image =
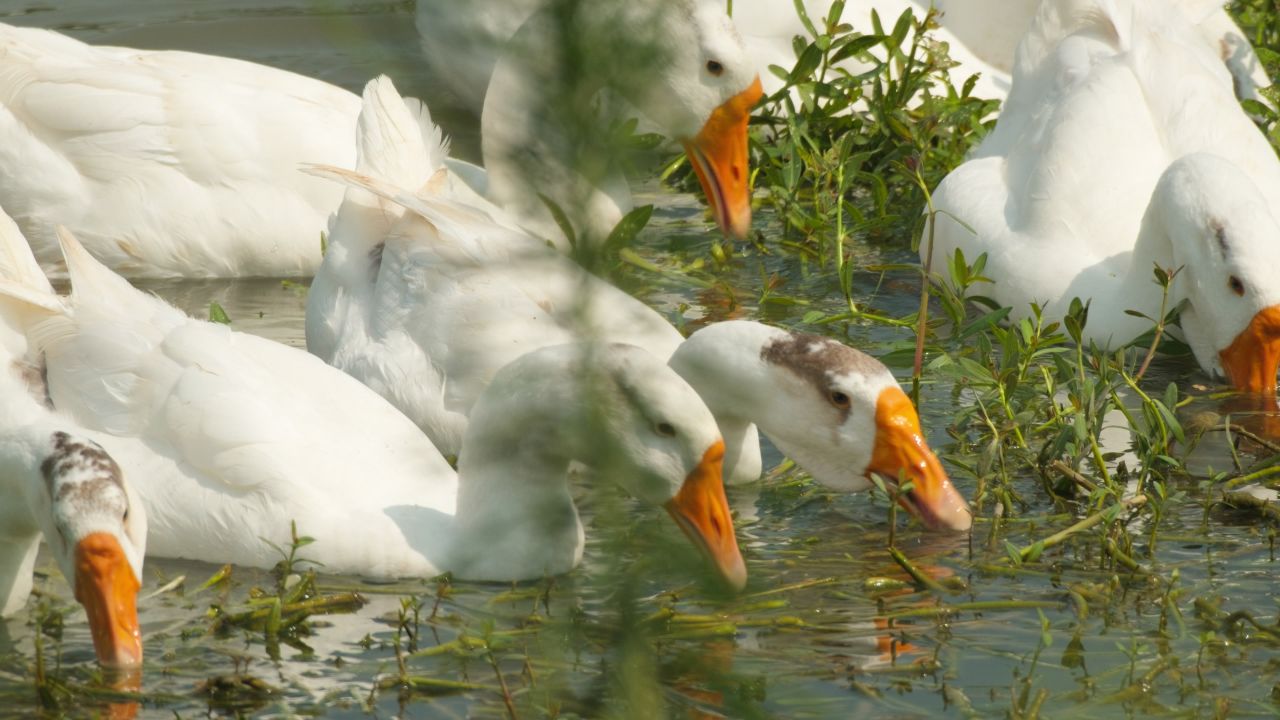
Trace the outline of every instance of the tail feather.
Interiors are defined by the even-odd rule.
[[[0,277],[48,294],[53,294],[53,289],[46,276],[37,263],[28,243],[15,223],[7,214],[0,210]]]
[[[357,131],[357,171],[409,189],[421,187],[443,164],[448,155],[448,143],[439,127],[432,122],[427,106],[416,99],[401,97],[388,77],[380,75],[365,86]]]
[[[482,210],[440,195],[428,193],[416,194],[376,177],[331,166],[316,164],[305,165],[303,171],[312,175],[336,181],[349,187],[363,190],[400,206],[424,218],[441,232],[450,235],[470,235],[459,225],[466,222],[483,223],[502,229],[502,225]]]
[[[1085,32],[1092,32],[1120,51],[1128,50],[1131,42],[1133,0],[1047,0],[1041,3],[1031,26],[1021,40],[1015,53],[1014,74],[1019,77],[1036,72],[1043,62],[1054,53],[1063,39],[1070,35]]]
[[[0,209],[0,297],[52,312],[63,312],[63,305],[36,261],[29,245],[12,219]]]
[[[426,194],[419,196],[379,177],[321,164],[309,164],[302,167],[305,173],[338,182],[350,188],[355,188],[369,192],[376,196],[419,214],[435,225],[437,219],[443,219],[447,225],[447,216],[441,214],[438,208],[445,207],[452,209],[473,219],[491,220],[488,215],[479,210],[447,199],[437,195]]]
[[[65,262],[72,287],[72,298],[77,299],[84,297],[99,299],[123,296],[128,297],[139,293],[125,280],[93,257],[65,226],[57,226],[56,233]]]

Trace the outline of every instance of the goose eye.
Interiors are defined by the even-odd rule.
[[[1229,286],[1234,293],[1239,296],[1243,296],[1245,292],[1245,288],[1243,282],[1236,276],[1232,275],[1229,279]]]
[[[659,422],[654,425],[654,431],[659,435],[665,437],[675,437],[676,433],[674,426],[666,422]]]
[[[829,391],[828,397],[829,401],[837,408],[843,410],[849,409],[851,405],[850,397],[846,393],[836,390]]]
[[[713,60],[709,60],[706,64],[706,68],[708,72],[717,77],[723,74],[724,68],[720,62]]]

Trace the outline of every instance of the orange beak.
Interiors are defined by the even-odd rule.
[[[1260,310],[1250,323],[1220,355],[1221,362],[1229,380],[1234,387],[1244,392],[1274,396],[1276,392],[1277,370],[1280,366],[1280,304]]]
[[[758,75],[750,86],[715,109],[696,137],[684,145],[720,228],[728,235],[737,238],[744,238],[750,230],[751,216],[750,198],[751,194],[748,155],[747,127],[751,110],[764,93]]]
[[[741,590],[746,584],[746,567],[739,550],[723,486],[722,468],[725,449],[722,441],[718,440],[706,452],[697,466],[687,477],[677,495],[665,504],[665,508],[688,537],[715,565],[722,578],[735,589]]]
[[[924,440],[916,411],[907,395],[899,387],[889,387],[882,391],[877,401],[876,416],[876,439],[867,473],[876,473],[891,481],[912,484],[911,492],[898,494],[899,503],[918,517],[931,529],[968,530],[972,524],[972,516],[968,504],[950,482],[943,468]]]
[[[136,607],[136,599],[140,584],[119,543],[112,534],[100,532],[85,536],[77,545],[75,551],[75,595],[86,611],[97,657],[102,666],[116,668],[136,668],[142,663],[142,645]]]

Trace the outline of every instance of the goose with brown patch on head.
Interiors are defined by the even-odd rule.
[[[26,331],[59,308],[39,293],[50,288],[24,246],[26,257],[0,254],[0,267],[8,277],[20,277],[35,285],[35,291],[15,295],[0,294],[0,437],[0,547],[0,616],[10,616],[25,606],[33,585],[33,570],[42,537],[86,614],[96,656],[103,666],[134,672],[142,662],[142,642],[136,607],[147,534],[146,514],[115,460],[102,447],[49,407],[44,385],[43,366],[27,342]],[[25,244],[13,223],[0,212],[0,236]]]
[[[972,525],[971,511],[925,440],[915,408],[887,368],[876,359],[831,338],[786,330],[748,321],[727,321],[703,327],[684,341],[671,358],[670,365],[696,389],[717,418],[726,438],[739,436],[738,430],[753,422],[783,452],[794,459],[820,483],[844,493],[869,489],[873,473],[895,486],[910,484],[910,490],[897,495],[900,503],[933,529],[966,530]]]

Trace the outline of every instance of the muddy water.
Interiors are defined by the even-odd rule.
[[[1181,575],[1174,594],[1165,596],[1149,578],[1117,571],[1082,549],[1067,551],[1032,569],[1012,573],[1001,566],[1004,540],[1023,546],[1075,520],[1045,502],[1029,470],[1019,489],[1031,504],[990,543],[991,522],[978,522],[972,538],[930,536],[900,522],[895,543],[932,575],[966,581],[954,595],[888,587],[904,577],[885,553],[890,505],[884,498],[833,495],[787,472],[768,484],[731,493],[752,581],[745,597],[729,601],[698,584],[678,533],[665,517],[606,490],[576,489],[588,524],[588,554],[580,571],[550,583],[515,588],[461,583],[444,593],[428,579],[381,585],[320,574],[323,591],[359,590],[369,602],[359,612],[318,618],[307,635],[275,647],[256,631],[210,632],[209,608],[245,609],[251,588],[274,583],[266,572],[235,568],[229,582],[200,589],[218,567],[149,558],[143,592],[141,611],[147,656],[141,704],[76,695],[61,705],[74,716],[99,709],[156,718],[216,711],[281,716],[506,716],[500,676],[518,707],[530,714],[600,716],[635,689],[655,681],[663,699],[690,714],[720,712],[737,717],[994,717],[1040,702],[1043,715],[1055,717],[1146,716],[1150,714],[1274,716],[1280,661],[1275,645],[1206,629],[1193,604],[1200,597],[1272,622],[1277,612],[1272,534],[1256,515],[1224,510],[1207,501],[1180,503],[1162,522],[1153,558],[1136,549],[1140,561],[1163,576]],[[181,3],[11,0],[0,8],[0,20],[63,30],[91,42],[221,53],[311,74],[355,90],[374,72],[389,72],[406,93],[422,95],[454,134],[473,138],[465,114],[439,110],[449,103],[419,70],[411,6],[399,3],[214,0]],[[827,273],[784,256],[747,254],[732,265],[718,288],[703,290],[686,281],[635,271],[628,276],[638,291],[675,321],[691,323],[738,314],[796,326],[808,310],[837,310],[838,289]],[[305,286],[281,281],[168,282],[143,286],[201,318],[215,301],[231,316],[233,327],[301,347]],[[638,251],[666,268],[705,258],[709,242],[696,201],[653,189],[644,198],[660,208]],[[41,708],[33,686],[37,598],[25,612],[0,624],[0,716],[38,716]],[[51,561],[43,559],[38,587],[42,597],[68,613],[59,641],[50,630],[42,644],[50,667],[60,651],[61,676],[76,686],[97,686],[83,616]],[[860,302],[878,313],[899,318],[913,311],[919,289],[911,272],[856,274]],[[951,445],[945,429],[959,401],[944,383],[926,385],[922,417],[936,448]],[[911,341],[905,330],[853,324],[842,337],[881,356]],[[409,674],[437,682],[428,693],[375,688],[379,678],[398,673],[397,644]],[[902,250],[866,245],[854,249],[860,266],[912,261]],[[462,634],[476,639],[490,632],[491,648],[431,654]],[[631,652],[628,616],[648,618],[640,635],[653,654]],[[1231,461],[1224,445],[1206,450],[1201,464],[1223,468]],[[1194,382],[1185,366],[1171,365],[1161,381]],[[772,302],[759,302],[765,277],[783,281]],[[418,622],[398,620],[405,601],[420,601]],[[1208,498],[1190,478],[1175,489]],[[1128,440],[1121,431],[1106,450],[1122,453]]]

